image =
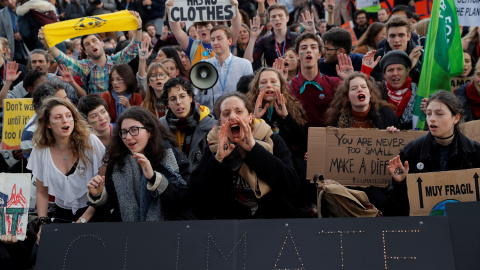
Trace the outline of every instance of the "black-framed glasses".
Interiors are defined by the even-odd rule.
[[[128,130],[123,129],[119,131],[119,135],[122,139],[126,139],[127,137],[127,133],[128,133],[132,136],[137,136],[139,134],[139,130],[142,129],[146,129],[145,127],[141,127],[134,126],[132,127]]]

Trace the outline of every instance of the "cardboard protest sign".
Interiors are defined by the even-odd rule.
[[[479,1],[471,0],[455,0],[455,5],[457,13],[459,24],[469,26],[480,26],[480,3]]]
[[[388,132],[384,130],[372,129],[363,129],[351,128],[345,129],[329,127],[325,128],[314,127],[316,128],[309,128],[308,149],[307,178],[313,181],[313,176],[317,173],[323,174],[324,178],[334,180],[344,185],[363,186],[387,186],[391,178],[387,168],[389,160],[397,156],[402,148],[411,141],[428,133],[424,131],[404,131],[393,133]]]
[[[33,108],[32,99],[30,98],[23,99],[5,99],[3,108],[4,112],[2,144],[2,150],[9,150],[20,149],[21,136],[23,129],[35,112]]]
[[[471,121],[464,123],[461,124],[459,128],[463,130],[463,134],[469,138],[477,142],[480,142],[480,120],[474,120],[476,121]]]
[[[470,169],[468,170],[448,171],[427,173],[407,174],[407,184],[410,207],[410,216],[436,216],[445,214],[445,203],[457,202],[480,201],[479,186],[479,181],[480,169]],[[415,166],[415,164],[410,164],[410,166]]]
[[[9,234],[16,235],[18,240],[24,240],[26,235],[26,231],[28,220],[28,212],[30,197],[31,175],[26,173],[22,174],[17,173],[12,174],[0,173],[0,234],[3,235]]]
[[[197,21],[230,21],[235,15],[236,11],[234,6],[230,4],[230,0],[175,0],[173,6],[171,7],[169,17],[170,15],[171,20],[175,22],[188,21],[192,22]]]
[[[353,21],[348,21],[350,22],[347,22],[342,25],[341,24],[341,28],[345,29],[350,32],[350,33],[352,37],[352,46],[356,46],[358,40],[357,40],[354,30],[353,32],[353,28],[354,26]]]
[[[356,8],[359,9],[366,7],[375,6],[379,4],[380,2],[380,0],[356,0]]]
[[[471,82],[473,78],[474,77],[452,77],[451,80],[451,92],[454,93],[455,93],[456,89],[460,88],[459,87]]]

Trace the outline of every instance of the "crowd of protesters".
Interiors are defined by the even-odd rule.
[[[29,269],[34,265],[42,227],[45,223],[130,222],[196,219],[296,218],[317,217],[316,187],[306,179],[307,160],[308,127],[376,128],[394,132],[413,129],[413,113],[418,90],[429,19],[420,19],[413,7],[396,0],[392,10],[379,7],[376,11],[342,7],[346,1],[324,0],[305,1],[267,0],[246,1],[230,0],[236,15],[229,21],[173,22],[168,14],[175,0],[17,0],[2,0],[0,32],[0,108],[5,99],[33,98],[35,113],[22,131],[21,150],[2,150],[0,168],[3,173],[32,173],[31,216],[36,218],[26,241],[20,242],[13,236],[3,235],[0,244],[0,265],[6,269]],[[389,162],[388,170],[393,177],[388,187],[372,187],[364,189],[370,200],[385,216],[409,215],[405,176],[410,173],[480,168],[480,145],[462,134],[458,124],[480,118],[480,64],[479,57],[480,27],[461,27],[465,69],[461,77],[465,85],[443,90],[421,102],[420,109],[425,114],[427,135],[412,141]],[[137,20],[138,30],[92,34],[67,40],[55,46],[49,47],[43,26],[60,21],[110,13],[127,9]],[[207,61],[218,71],[218,81],[207,90],[199,89],[190,75],[193,65]],[[353,33],[341,28],[351,17],[354,23]]]

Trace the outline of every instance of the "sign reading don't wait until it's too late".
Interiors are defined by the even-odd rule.
[[[193,22],[200,21],[230,21],[234,17],[236,12],[234,6],[230,4],[230,0],[175,0],[173,5],[170,9],[170,13],[169,15],[172,21],[176,22],[187,21]]]

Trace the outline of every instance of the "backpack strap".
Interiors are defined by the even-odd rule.
[[[192,62],[193,58],[194,60],[195,54],[199,46],[200,42],[200,40],[195,40],[192,44],[191,48],[190,49],[190,59]]]

